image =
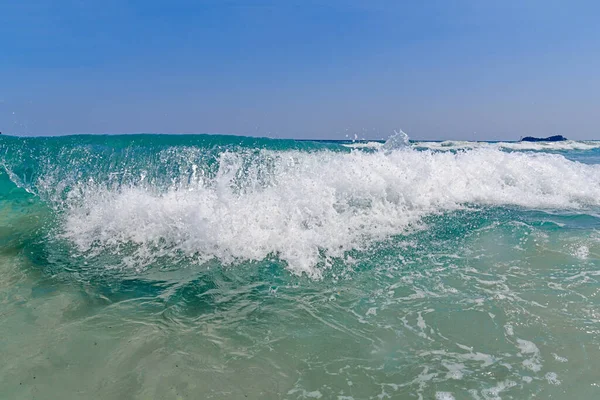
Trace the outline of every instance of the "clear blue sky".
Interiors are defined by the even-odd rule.
[[[524,134],[545,135],[560,133],[579,139],[600,138],[600,1],[511,0],[507,1],[467,0],[408,1],[348,0],[168,0],[0,0],[0,131],[25,135],[45,134],[162,132],[167,133],[221,133],[304,138],[344,138],[346,134],[369,138],[387,137],[393,129],[401,128],[414,138],[447,139],[517,139]]]

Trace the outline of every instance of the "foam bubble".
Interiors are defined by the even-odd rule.
[[[589,249],[586,245],[581,245],[574,249],[572,254],[577,258],[582,259],[580,260],[585,260],[588,258],[589,254]]]
[[[545,374],[545,377],[548,383],[555,385],[560,385],[561,383],[561,382],[558,378],[557,374],[553,372],[549,372]]]
[[[522,362],[523,366],[532,371],[537,372],[541,370],[542,366],[541,361],[541,357],[539,349],[533,342],[521,339],[517,339],[517,344],[520,350],[521,355],[532,355],[528,358],[527,358]]]
[[[464,375],[465,365],[461,363],[442,363],[444,367],[448,370],[448,374],[447,372],[446,377],[448,379],[454,379],[458,380],[462,379]]]
[[[568,362],[568,359],[565,357],[559,356],[558,354],[554,353],[552,353],[552,354],[556,361],[558,361],[562,363],[564,363]]]
[[[437,400],[455,400],[455,398],[452,393],[448,392],[444,392],[438,391],[437,393],[436,391],[435,398]]]
[[[481,392],[485,399],[494,400],[500,400],[501,398],[500,396],[501,392],[505,391],[517,385],[517,383],[511,380],[506,380],[497,383],[494,387],[483,389]]]
[[[518,346],[521,352],[521,353],[528,354],[536,354],[540,353],[538,348],[533,342],[521,339],[517,339]]]
[[[294,394],[299,392],[303,398],[315,399],[319,399],[323,397],[322,393],[321,392],[317,390],[313,391],[307,391],[303,389],[298,388],[294,388],[290,390],[289,390],[287,394],[289,395]]]

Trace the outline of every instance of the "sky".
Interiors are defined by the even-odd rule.
[[[561,134],[574,139],[600,139],[600,1],[512,0],[503,1],[459,0],[388,1],[384,0],[102,0],[0,0],[0,132],[21,135],[46,135],[88,133],[214,133],[291,138],[344,139],[350,137],[373,139],[387,138],[395,129],[403,129],[413,139],[518,140],[520,136]]]

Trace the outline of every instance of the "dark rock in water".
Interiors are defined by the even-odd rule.
[[[556,136],[545,137],[547,138],[526,137],[522,138],[521,141],[528,142],[553,142],[564,141],[568,140],[568,139],[561,135],[554,135]]]

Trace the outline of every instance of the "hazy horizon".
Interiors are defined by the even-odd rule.
[[[595,21],[600,5],[589,0],[569,3],[537,0],[486,3],[470,0],[453,2],[431,1],[420,4],[355,0],[306,1],[302,2],[182,0],[165,5],[158,1],[102,2],[38,0],[0,5],[0,75],[0,132],[22,136],[35,135],[146,133],[206,133],[304,139],[384,139],[400,128],[415,140],[517,140],[523,136],[547,136],[558,134],[577,140],[600,139],[600,28]]]
[[[354,141],[360,142],[367,141],[385,142],[396,133],[394,132],[386,136],[378,137],[372,135],[368,136],[354,135],[345,135],[342,137],[332,137],[328,138],[310,137],[301,138],[291,137],[279,137],[254,134],[243,135],[232,133],[224,133],[208,132],[204,133],[152,132],[133,132],[123,133],[115,132],[85,133],[68,133],[46,134],[18,134],[7,132],[1,132],[1,136],[26,137],[46,137],[79,136],[124,136],[147,135],[193,136],[196,135],[221,136],[236,136],[260,139],[287,140],[312,141],[339,141],[341,142]],[[457,141],[504,142],[519,142],[524,136],[508,139],[474,139],[470,140],[466,139],[442,139],[422,137],[411,137],[409,134],[409,141],[430,142]],[[600,139],[574,139],[567,137],[568,140],[600,141]],[[547,135],[542,137],[555,136],[553,135]]]

